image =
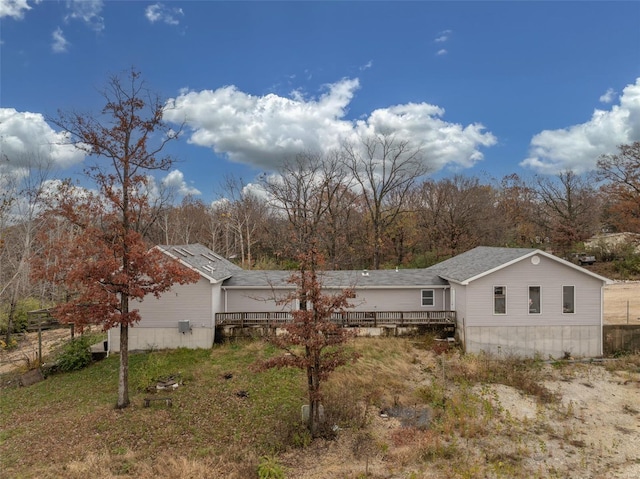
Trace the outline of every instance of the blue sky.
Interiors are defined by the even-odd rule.
[[[361,135],[389,130],[423,148],[424,157],[437,178],[460,172],[489,181],[514,172],[525,178],[535,174],[555,174],[568,168],[582,173],[593,169],[599,154],[616,152],[616,145],[640,140],[640,2],[360,2],[64,1],[0,0],[0,146],[11,162],[0,173],[13,173],[30,154],[49,155],[57,166],[55,176],[76,178],[87,160],[77,152],[59,145],[59,132],[44,120],[61,109],[98,113],[104,101],[98,92],[110,76],[134,67],[140,70],[150,87],[168,101],[167,121],[187,123],[184,136],[169,149],[180,160],[171,173],[157,179],[209,202],[215,198],[224,174],[232,174],[250,182],[262,173],[275,171],[284,161],[302,150],[327,150]]]

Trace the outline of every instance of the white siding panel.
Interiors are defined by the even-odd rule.
[[[213,328],[212,303],[212,287],[209,281],[202,278],[197,283],[182,285],[176,285],[156,299],[152,294],[145,297],[143,301],[131,304],[131,308],[139,309],[142,320],[134,327],[139,328],[161,328],[166,327],[178,329],[178,320],[190,320],[192,327]]]
[[[534,266],[528,258],[524,260],[472,282],[467,286],[466,315],[466,326],[486,326],[587,325],[600,325],[601,317],[601,289],[603,285],[601,281],[579,271],[545,257],[540,257],[540,263]],[[507,286],[507,315],[493,315],[493,286]],[[575,285],[576,309],[575,314],[562,314],[562,289],[564,285]],[[528,314],[529,286],[542,286],[542,314]]]
[[[355,298],[349,300],[354,307],[350,310],[357,311],[440,311],[445,310],[445,290],[441,288],[427,288],[387,289],[357,289]],[[261,289],[249,290],[229,289],[222,293],[226,295],[226,312],[262,312],[285,311],[291,309],[291,305],[277,305],[274,294],[279,298],[284,298],[287,293],[281,290],[276,291]],[[421,293],[422,289],[434,289],[434,306],[425,307],[421,305]],[[328,290],[327,294],[336,294],[336,290]]]
[[[285,291],[279,290],[274,291],[267,289],[229,289],[223,292],[225,309],[221,310],[227,312],[268,312],[287,311],[291,309],[291,306],[287,304],[277,304],[276,298],[283,299],[289,294]]]
[[[443,288],[427,288],[387,289],[360,289],[356,290],[356,298],[349,301],[355,306],[351,310],[358,311],[440,311],[445,310],[445,296]],[[434,289],[434,306],[422,306],[421,293],[423,289]]]

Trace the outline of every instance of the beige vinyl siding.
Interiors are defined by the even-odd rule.
[[[467,286],[465,326],[541,326],[600,325],[601,317],[601,295],[602,281],[575,269],[539,255],[540,260],[539,264],[533,264],[528,258],[472,282]],[[507,315],[493,315],[493,288],[497,285],[505,285],[507,289]],[[575,285],[575,314],[562,314],[562,289],[564,285]],[[529,286],[541,286],[542,308],[541,314],[528,314]],[[458,296],[458,311],[462,310],[462,303]]]
[[[201,278],[196,284],[176,285],[156,299],[153,295],[148,295],[142,302],[132,303],[131,307],[139,310],[142,320],[134,327],[139,328],[178,328],[178,320],[190,320],[192,328],[211,328],[213,323],[212,299],[213,301],[212,286],[208,280]]]

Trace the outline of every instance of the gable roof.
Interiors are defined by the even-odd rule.
[[[199,272],[203,276],[213,283],[222,281],[243,269],[220,256],[201,244],[196,243],[185,245],[158,245],[157,247],[166,254],[179,260],[184,264]]]
[[[580,271],[609,284],[610,280],[546,252],[538,249],[526,248],[486,247],[480,246],[454,257],[432,266],[427,269],[448,281],[465,285],[479,278],[535,255],[540,255]]]

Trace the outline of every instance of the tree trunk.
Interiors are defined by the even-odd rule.
[[[14,294],[10,304],[10,306],[8,317],[7,328],[5,340],[6,347],[9,348],[10,346],[11,335],[13,327],[14,320],[15,314],[17,307],[17,302]]]
[[[128,382],[128,325],[124,323],[121,323],[120,328],[120,360],[119,375],[117,408],[120,409],[125,408],[130,404]]]

